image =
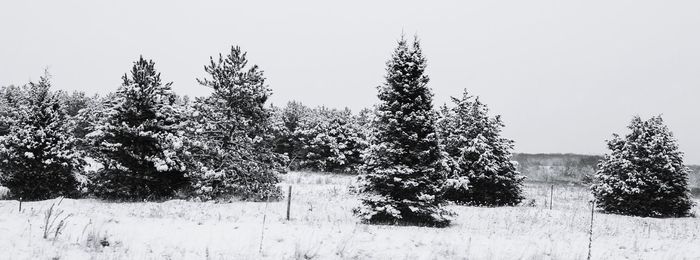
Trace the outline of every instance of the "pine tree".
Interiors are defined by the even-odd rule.
[[[26,87],[20,87],[11,85],[9,86],[3,86],[0,90],[0,136],[8,134],[10,127],[16,123],[20,110],[21,103],[26,101],[25,97]]]
[[[599,162],[599,169],[594,176],[594,183],[590,186],[598,206],[607,212],[619,214],[649,217],[680,217],[689,215],[693,205],[688,188],[688,173],[690,169],[683,165],[683,153],[679,151],[677,141],[664,123],[661,116],[657,116],[644,121],[639,117],[634,117],[628,128],[632,131],[623,138],[616,134],[607,143],[610,153],[605,155],[604,159]]]
[[[311,170],[329,172],[356,172],[358,168],[362,163],[361,156],[362,151],[366,148],[366,142],[357,120],[349,109],[340,110],[321,107],[309,111],[302,119],[294,134],[299,143],[299,166],[304,169]]]
[[[87,137],[95,148],[94,157],[105,167],[91,178],[93,193],[99,197],[111,199],[163,199],[171,197],[176,191],[186,187],[188,180],[186,176],[186,162],[178,150],[182,148],[183,137],[180,115],[175,105],[176,97],[171,88],[171,83],[163,84],[153,62],[140,57],[134,64],[130,72],[122,77],[123,84],[104,107],[105,111],[92,111],[103,116],[94,129]]]
[[[451,108],[443,107],[441,120],[437,123],[444,150],[448,155],[448,159],[451,170],[444,198],[455,202],[473,205],[492,206],[516,205],[523,199],[522,190],[522,182],[524,177],[517,172],[515,163],[511,160],[514,141],[501,137],[501,129],[504,125],[500,116],[488,117],[488,107],[480,101],[478,97],[474,98],[465,90],[461,99],[452,97],[455,107]]]
[[[353,114],[348,107],[342,110],[323,107],[311,109],[296,101],[291,101],[283,108],[274,108],[273,125],[274,123],[274,142],[275,152],[286,155],[289,159],[289,169],[345,173],[357,173],[359,167],[362,163],[361,155],[367,145],[365,131],[360,124],[360,117]]]
[[[50,83],[48,73],[40,78],[39,83],[30,83],[28,88],[15,89],[8,111],[13,121],[6,135],[0,137],[0,168],[2,172],[0,179],[0,184],[9,188],[12,197],[28,200],[39,200],[53,198],[58,196],[79,197],[80,178],[79,173],[84,164],[81,153],[75,147],[75,139],[67,132],[65,112],[59,100],[60,93],[50,91]]]
[[[197,134],[198,142],[204,144],[193,150],[198,162],[200,171],[195,177],[193,186],[198,197],[205,199],[232,197],[247,200],[264,200],[280,198],[281,192],[276,185],[279,181],[277,174],[283,171],[281,164],[284,159],[272,151],[271,110],[265,107],[265,103],[271,94],[271,90],[265,83],[263,71],[256,65],[248,66],[246,54],[236,45],[227,56],[220,54],[218,60],[210,59],[210,64],[204,67],[210,78],[198,79],[200,84],[213,90],[211,96],[197,100],[195,106],[198,112],[194,118],[197,125],[193,127]]]
[[[340,149],[344,158],[344,165],[342,169],[343,172],[354,173],[358,173],[360,168],[363,164],[362,156],[365,150],[368,148],[367,135],[366,129],[363,128],[361,114],[353,115],[348,107],[342,111],[341,118],[335,122],[338,125],[337,138],[340,145]]]
[[[301,152],[303,145],[298,134],[305,118],[310,117],[311,109],[297,101],[289,101],[284,108],[274,108],[273,118],[274,141],[274,151],[279,154],[285,155],[288,159],[288,167],[292,169],[299,169],[299,160],[305,156]]]
[[[442,162],[442,156],[435,127],[436,115],[432,108],[432,94],[427,85],[429,79],[425,74],[426,62],[417,37],[411,47],[402,36],[387,65],[385,83],[378,88],[380,103],[377,108],[377,113],[373,124],[374,128],[370,143],[362,170],[363,174],[360,178],[359,192],[363,194],[362,205],[353,211],[367,223],[396,223],[431,226],[449,226],[448,216],[452,214],[442,208],[444,201],[441,196],[441,189],[445,179]]]

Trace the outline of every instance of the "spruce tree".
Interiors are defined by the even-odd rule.
[[[435,127],[436,115],[432,108],[432,94],[427,85],[429,79],[425,74],[426,62],[417,37],[411,46],[402,36],[387,65],[385,83],[378,88],[380,101],[373,124],[373,132],[362,170],[363,174],[360,178],[359,191],[363,194],[362,205],[353,210],[365,223],[405,224],[435,226],[448,226],[450,213],[442,208],[443,202],[441,190],[445,180],[442,164],[442,156]]]
[[[60,93],[52,92],[48,73],[36,83],[30,83],[28,88],[17,88],[9,105],[7,116],[13,119],[6,135],[0,136],[0,168],[2,172],[0,176],[0,184],[10,189],[10,195],[15,198],[22,198],[26,200],[42,200],[62,196],[75,197],[79,195],[79,173],[84,164],[81,153],[75,148],[76,140],[67,132],[66,113],[59,100]]]
[[[256,65],[248,65],[246,54],[237,46],[232,46],[230,53],[225,56],[220,54],[218,59],[210,58],[210,63],[204,67],[210,78],[198,79],[198,83],[213,90],[211,96],[199,99],[195,105],[197,111],[195,117],[195,138],[200,145],[193,152],[193,156],[198,159],[199,172],[192,181],[198,197],[206,199],[233,197],[246,200],[266,200],[279,198],[282,194],[276,185],[279,181],[277,174],[283,171],[282,164],[283,158],[272,151],[271,110],[264,105],[271,94],[271,89],[266,85],[263,71]]]
[[[690,170],[683,163],[683,154],[679,149],[676,139],[664,123],[661,116],[657,116],[644,121],[639,117],[634,117],[628,128],[632,131],[624,137],[614,134],[612,139],[607,142],[608,147],[611,151],[599,163],[599,169],[594,176],[594,182],[591,189],[597,203],[605,212],[646,217],[680,217],[689,215],[693,205],[688,188],[688,174]]]
[[[522,190],[522,182],[524,178],[516,169],[515,163],[511,160],[514,141],[501,137],[501,129],[504,125],[499,115],[491,118],[488,114],[489,109],[478,97],[474,98],[465,90],[461,98],[451,98],[455,106],[451,108],[443,107],[442,116],[438,123],[441,140],[444,150],[449,156],[450,174],[445,193],[445,198],[454,202],[472,205],[491,206],[516,205],[523,199]]]
[[[188,183],[185,172],[187,163],[177,150],[181,148],[184,137],[181,128],[182,121],[175,105],[176,97],[171,88],[171,83],[162,83],[153,61],[141,57],[134,64],[130,72],[122,77],[123,84],[104,107],[105,111],[92,111],[103,116],[97,123],[91,133],[87,135],[94,148],[94,157],[105,167],[91,177],[93,193],[99,197],[111,199],[165,199],[171,197],[176,191],[186,187]]]

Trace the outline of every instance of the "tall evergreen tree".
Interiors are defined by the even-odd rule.
[[[283,171],[281,157],[272,151],[272,140],[270,119],[271,115],[270,109],[265,107],[265,103],[271,94],[270,88],[266,85],[263,71],[256,65],[249,66],[246,53],[241,51],[240,47],[236,46],[225,56],[220,54],[218,59],[211,58],[209,65],[205,66],[205,70],[211,78],[197,79],[200,84],[213,90],[211,96],[199,99],[195,105],[198,111],[195,117],[197,136],[205,145],[195,150],[195,156],[198,160],[201,172],[194,181],[194,187],[200,198],[209,199],[231,196],[248,200],[264,200],[279,198],[282,194],[276,186],[278,182],[277,173]]]
[[[522,182],[524,177],[517,172],[515,163],[511,160],[514,141],[501,137],[501,129],[504,125],[499,115],[491,118],[488,114],[489,108],[477,98],[473,98],[465,89],[462,98],[451,98],[455,106],[451,108],[443,107],[442,116],[438,123],[438,127],[444,150],[449,156],[448,160],[451,171],[446,189],[445,198],[455,202],[473,205],[494,206],[513,205],[517,204],[523,199],[522,190]]]
[[[75,140],[67,131],[65,110],[61,106],[59,98],[60,93],[51,92],[48,73],[36,83],[30,83],[27,89],[16,89],[8,111],[13,122],[6,135],[0,137],[0,168],[3,172],[0,176],[0,185],[10,188],[11,196],[28,200],[39,200],[62,196],[74,197],[78,195],[79,181],[78,175],[84,163],[81,154],[75,147]]]
[[[353,211],[367,223],[398,223],[433,226],[444,226],[449,225],[448,215],[452,214],[442,208],[443,202],[441,188],[445,181],[442,162],[442,156],[435,127],[436,115],[432,108],[432,94],[427,85],[429,79],[425,74],[426,62],[417,37],[411,46],[402,36],[387,65],[385,83],[378,88],[380,101],[373,124],[374,128],[360,179],[359,191],[363,194],[362,205]]]
[[[114,96],[105,107],[106,111],[93,111],[104,116],[95,127],[94,131],[87,135],[95,149],[94,157],[105,167],[92,177],[93,191],[98,197],[114,199],[163,199],[172,196],[174,192],[185,187],[188,183],[185,172],[186,164],[180,153],[176,151],[182,144],[181,118],[175,106],[176,97],[171,88],[171,83],[162,83],[153,61],[141,57],[134,64],[130,72],[122,77],[123,83]]]
[[[628,128],[632,131],[624,137],[614,134],[612,139],[607,142],[608,148],[612,151],[599,162],[599,170],[594,176],[594,182],[591,187],[592,192],[599,207],[607,212],[619,214],[649,217],[679,217],[689,215],[693,205],[688,188],[688,174],[690,170],[683,163],[683,153],[679,151],[677,141],[664,123],[661,116],[657,116],[644,121],[639,117],[634,117]]]

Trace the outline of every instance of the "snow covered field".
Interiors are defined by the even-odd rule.
[[[350,211],[359,201],[348,189],[355,179],[350,176],[303,173],[289,173],[281,185],[286,194],[288,184],[294,186],[290,221],[285,221],[286,201],[263,203],[240,202],[224,204],[171,201],[160,203],[112,203],[93,200],[63,200],[58,209],[65,212],[60,216],[69,216],[62,234],[49,233],[47,239],[43,239],[45,211],[57,200],[23,203],[23,211],[18,213],[18,201],[0,201],[0,259],[331,259],[586,259],[588,248],[588,230],[590,223],[589,192],[583,187],[555,186],[553,210],[548,209],[549,185],[530,183],[526,185],[526,205],[534,199],[534,206],[487,208],[449,206],[458,214],[450,227],[442,229],[398,226],[377,226],[360,224]],[[700,218],[655,219],[596,214],[592,250],[593,259],[700,259]]]

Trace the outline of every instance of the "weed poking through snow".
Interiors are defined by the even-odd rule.
[[[68,222],[68,218],[70,218],[73,214],[65,214],[64,210],[58,208],[63,200],[63,197],[59,197],[57,202],[52,203],[52,205],[45,211],[44,215],[43,238],[48,240],[50,235],[53,235],[53,240],[55,241],[65,228]]]

